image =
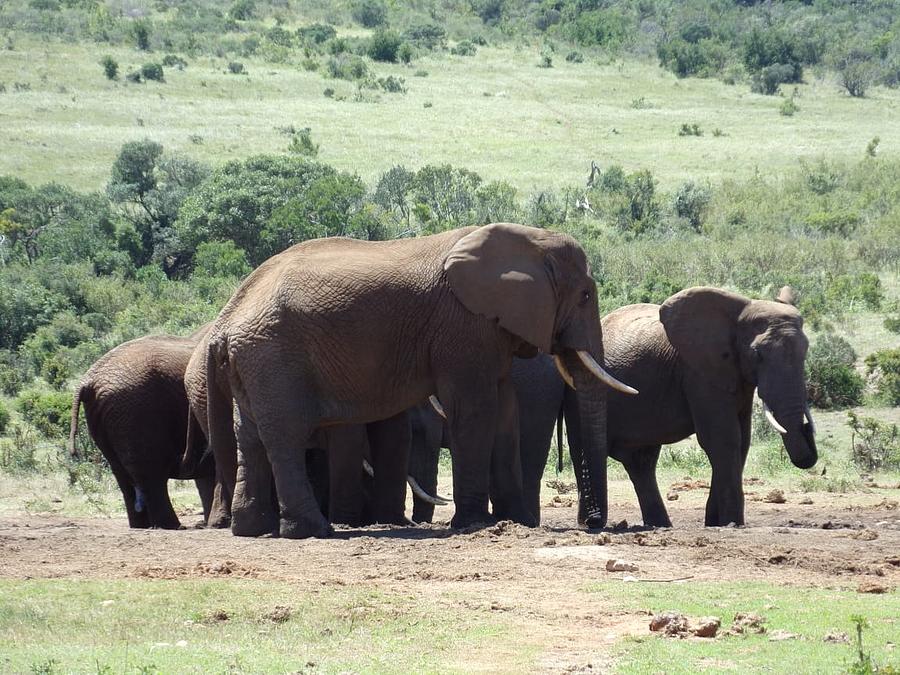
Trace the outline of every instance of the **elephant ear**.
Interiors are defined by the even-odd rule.
[[[730,292],[708,287],[697,287],[684,290],[670,297],[664,302],[659,311],[660,320],[669,340],[687,366],[718,388],[732,393],[736,391],[739,383],[740,369],[737,341],[738,318],[750,300]]]
[[[780,290],[775,300],[780,303],[796,306],[797,302],[797,293],[790,285],[785,285]]]
[[[498,321],[503,328],[549,354],[552,345],[557,301],[546,251],[540,244],[540,230],[514,224],[500,223],[478,228],[462,238],[454,245],[444,263],[444,268],[453,293],[469,311]]]

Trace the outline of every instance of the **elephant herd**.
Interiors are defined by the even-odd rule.
[[[800,316],[785,291],[776,301],[752,300],[723,290],[701,287],[680,291],[662,303],[625,306],[600,319],[595,285],[583,250],[570,236],[520,225],[502,223],[380,243],[334,238],[302,242],[269,259],[247,277],[214,321],[187,338],[155,336],[136,339],[111,350],[86,373],[74,397],[70,446],[74,453],[79,406],[83,405],[90,434],[108,461],[121,488],[131,527],[179,527],[165,487],[169,478],[195,479],[208,525],[243,536],[322,537],[331,534],[331,524],[407,523],[406,486],[413,487],[413,521],[431,522],[435,505],[447,501],[436,494],[439,448],[451,448],[454,529],[507,518],[532,527],[540,522],[540,485],[554,430],[564,418],[579,491],[578,522],[590,528],[604,527],[608,518],[606,468],[609,455],[622,462],[635,487],[645,525],[671,526],[654,474],[661,446],[695,434],[713,468],[705,521],[710,526],[744,523],[742,473],[750,443],[752,400],[756,390],[794,465],[807,469],[817,460],[813,421],[806,402],[804,363],[807,345]]]

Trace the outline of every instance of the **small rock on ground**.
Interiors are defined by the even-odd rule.
[[[638,565],[621,560],[611,559],[606,562],[606,570],[610,572],[634,572],[639,570]]]

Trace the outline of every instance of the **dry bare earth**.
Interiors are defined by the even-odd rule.
[[[544,509],[544,526],[534,530],[507,523],[456,535],[445,527],[340,529],[330,540],[240,539],[227,532],[192,528],[182,531],[128,530],[125,518],[72,518],[28,515],[0,519],[0,578],[108,579],[123,578],[245,578],[295,581],[308,587],[351,586],[412,594],[436,606],[497,611],[515,627],[519,639],[536,646],[538,668],[553,672],[608,665],[610,646],[626,635],[647,635],[648,616],[642,611],[604,608],[601,597],[587,591],[591,583],[630,576],[651,583],[687,578],[679,583],[756,580],[780,585],[853,588],[870,583],[891,589],[900,583],[900,511],[896,501],[877,492],[849,495],[811,494],[814,504],[798,504],[805,495],[787,494],[787,504],[748,501],[748,528],[703,528],[704,489],[700,488],[669,504],[676,529],[643,531],[632,528],[600,535],[572,529],[576,512],[571,504]],[[500,653],[471,653],[466,664],[490,669],[504,658]],[[637,564],[638,572],[606,572],[605,563],[613,557]],[[639,515],[630,504],[613,504],[613,512],[639,522]],[[438,519],[450,518],[449,507],[438,511]]]

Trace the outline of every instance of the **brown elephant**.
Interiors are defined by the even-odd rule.
[[[291,538],[329,535],[330,527],[316,505],[301,451],[314,444],[316,431],[339,424],[360,424],[389,419],[436,392],[446,412],[453,444],[454,528],[503,517],[535,523],[523,502],[516,399],[508,376],[512,356],[553,352],[579,388],[585,435],[581,464],[587,524],[602,527],[607,517],[605,466],[606,385],[628,389],[602,369],[603,351],[595,288],[583,250],[568,236],[513,224],[496,224],[413,239],[371,242],[334,238],[301,243],[264,262],[236,291],[193,356],[185,383],[205,383],[205,403],[210,445],[217,459],[238,444],[231,527],[234,534],[252,536],[274,531]],[[279,510],[271,509],[271,474],[275,478]],[[390,463],[406,471],[405,456]],[[488,514],[489,488],[495,514]]]
[[[214,484],[214,469],[212,456],[201,461],[187,476],[180,473],[180,464],[189,427],[197,424],[189,415],[183,377],[190,357],[207,327],[187,338],[164,335],[149,336],[123,343],[100,358],[84,375],[74,397],[71,420],[70,453],[77,455],[75,443],[78,423],[79,407],[83,405],[90,435],[110,465],[124,498],[130,527],[136,528],[156,527],[176,530],[180,524],[169,499],[167,483],[170,478],[193,478],[200,494],[205,516],[208,517]],[[193,433],[193,441],[201,451],[206,442],[202,433]]]

